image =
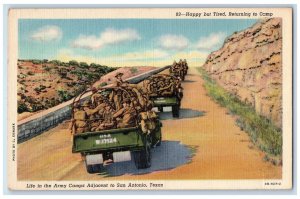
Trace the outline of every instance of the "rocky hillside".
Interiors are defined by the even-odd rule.
[[[281,19],[275,18],[262,20],[251,27],[243,31],[235,33],[226,39],[222,48],[210,54],[207,59],[203,67],[217,83],[231,93],[235,95],[240,99],[248,104],[252,105],[258,113],[270,119],[276,126],[281,127],[282,123],[282,38]]]
[[[71,61],[66,63],[56,60],[49,61],[47,60],[18,60],[18,113],[29,112],[34,112],[52,107],[70,99],[77,95],[97,81],[104,75],[116,69],[105,66],[102,66],[98,64],[88,64],[84,62]]]

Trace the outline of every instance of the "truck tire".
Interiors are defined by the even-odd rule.
[[[179,105],[175,105],[173,106],[172,107],[172,113],[173,117],[178,118],[179,118],[179,108],[180,110]]]
[[[161,134],[158,142],[156,145],[157,146],[161,146],[162,138]]]
[[[158,109],[159,112],[163,112],[163,107],[159,106]]]
[[[162,138],[161,131],[161,127],[157,127],[157,129],[155,129],[156,131],[152,133],[152,137],[151,135],[152,139],[151,146],[152,148],[158,146],[162,145],[161,144]]]
[[[86,169],[88,173],[92,174],[96,173],[100,173],[102,171],[103,167],[103,165],[102,164],[88,165],[87,164],[85,161],[86,167]]]
[[[137,151],[133,152],[135,165],[136,165],[137,169],[143,169],[151,167],[151,143],[147,140],[145,144],[144,149],[140,151]]]

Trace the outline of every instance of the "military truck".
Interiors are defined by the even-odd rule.
[[[73,142],[72,153],[80,153],[85,162],[86,168],[88,173],[99,173],[106,165],[117,162],[130,161],[133,157],[136,167],[139,169],[149,168],[151,165],[151,147],[155,147],[161,144],[161,124],[155,112],[153,112],[151,103],[147,103],[147,98],[137,88],[125,88],[120,87],[116,88],[94,89],[92,96],[88,100],[81,99],[88,91],[82,93],[79,97],[74,100],[72,107],[72,126]],[[124,110],[126,114],[120,117],[114,117]],[[121,105],[120,110],[116,110],[116,107]],[[131,116],[132,121],[128,120]]]
[[[185,76],[187,73],[188,69],[188,65],[185,59],[184,60],[183,62],[180,58],[180,61],[177,63],[175,60],[174,62],[169,69],[170,76],[171,75],[175,76],[177,77],[181,77],[179,78],[183,81],[185,80]]]
[[[183,96],[183,89],[181,86],[181,82],[180,78],[171,75],[163,74],[158,74],[153,76],[152,76],[145,81],[145,87],[147,88],[149,95],[154,107],[157,107],[160,112],[163,112],[163,107],[172,107],[172,113],[173,117],[179,117],[179,112],[181,104],[181,100]]]

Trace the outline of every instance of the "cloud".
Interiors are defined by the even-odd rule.
[[[117,44],[128,41],[132,41],[141,39],[140,35],[138,34],[136,30],[132,29],[123,29],[119,30],[111,28],[106,28],[99,36],[91,35],[80,35],[76,40],[72,42],[72,46],[76,48],[82,48],[92,50],[103,48],[104,46],[113,44]]]
[[[142,64],[147,65],[146,63],[150,61],[161,59],[165,59],[170,60],[171,56],[165,51],[158,49],[148,50],[144,51],[128,52],[123,54],[119,54],[110,56],[99,56],[95,57],[95,56],[82,55],[75,53],[72,49],[64,48],[59,50],[55,59],[57,59],[63,61],[75,60],[90,63],[94,62],[99,63],[99,61],[103,64],[113,66],[125,66],[121,64],[124,64],[130,66],[131,64],[129,63],[140,63],[137,65],[144,65]]]
[[[206,37],[204,37],[200,38],[196,45],[196,48],[200,50],[212,50],[219,46],[223,43],[226,36],[227,35],[223,32],[219,32],[215,33],[212,33]]]
[[[30,37],[34,40],[38,41],[47,42],[58,40],[60,40],[63,34],[61,30],[58,26],[52,26],[48,25],[50,26],[44,26],[40,28],[33,33],[32,33]]]
[[[203,52],[195,51],[178,52],[174,54],[170,54],[164,50],[156,49],[143,51],[131,52],[127,52],[127,53],[110,56],[97,56],[81,55],[76,53],[71,49],[60,49],[55,59],[67,62],[70,60],[76,60],[81,62],[92,63],[96,63],[114,67],[133,66],[155,66],[160,67],[172,64],[174,60],[179,61],[179,59],[187,59],[188,63],[190,67],[198,67],[202,65],[205,61],[208,54]]]
[[[115,57],[119,58],[123,60],[134,60],[151,59],[159,59],[168,57],[170,55],[167,52],[159,49],[153,49],[155,50],[151,50],[139,52],[130,52],[123,54],[115,56]]]
[[[187,38],[181,35],[175,35],[167,34],[169,35],[164,35],[159,38],[159,43],[160,47],[165,48],[163,49],[174,50],[181,50],[185,49],[188,45],[189,42]]]

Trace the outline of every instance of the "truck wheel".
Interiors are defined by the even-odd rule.
[[[162,141],[162,137],[160,132],[160,135],[158,143],[157,142],[156,146],[160,146]]]
[[[138,169],[142,169],[149,168],[151,165],[151,156],[150,145],[151,145],[147,139],[145,146],[143,150],[139,151],[133,152],[135,164],[137,168]]]
[[[172,106],[172,113],[173,117],[174,117],[178,118],[179,116],[179,105],[176,105]]]
[[[161,144],[162,138],[161,131],[161,127],[157,127],[157,129],[155,129],[156,131],[152,133],[151,140],[152,138],[151,146],[152,148],[158,146],[162,145]]]
[[[158,111],[161,112],[163,112],[163,107],[158,107]]]
[[[86,167],[86,169],[88,173],[92,174],[96,173],[100,173],[103,168],[103,165],[102,164],[88,165],[87,164],[85,161]]]

